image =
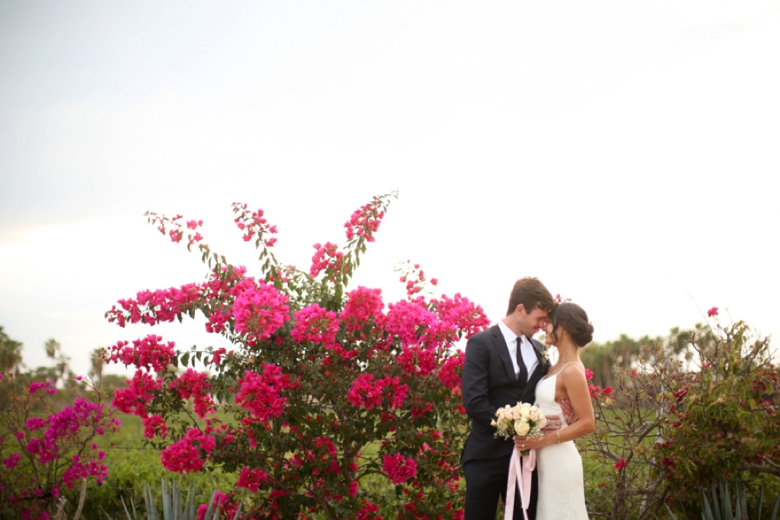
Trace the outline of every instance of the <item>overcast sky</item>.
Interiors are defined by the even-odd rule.
[[[714,305],[768,334],[778,334],[778,174],[780,170],[780,1],[659,0],[463,2],[130,2],[0,0],[0,326],[23,345],[28,368],[46,363],[42,345],[47,338],[60,340],[78,372],[86,373],[91,349],[155,332],[180,345],[223,345],[222,339],[203,333],[203,320],[181,326],[117,328],[102,317],[115,301],[140,291],[201,281],[207,272],[198,256],[160,236],[142,217],[146,210],[203,219],[205,242],[253,272],[255,255],[232,224],[231,201],[263,209],[279,229],[278,258],[308,269],[314,242],[344,242],[343,225],[353,210],[377,194],[399,191],[354,283],[383,288],[386,303],[403,297],[393,265],[410,257],[449,294],[460,292],[483,306],[492,321],[502,318],[511,284],[522,275],[538,275],[552,291],[579,302],[588,311],[600,342],[628,335],[661,335],[673,326],[692,327]]]

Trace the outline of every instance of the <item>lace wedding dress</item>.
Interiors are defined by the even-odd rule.
[[[537,450],[538,496],[536,520],[587,520],[588,516],[585,503],[582,459],[573,441],[548,446]],[[546,415],[557,414],[562,418],[563,427],[567,426],[560,406],[555,400],[555,394],[557,374],[541,379],[536,388],[536,402]]]

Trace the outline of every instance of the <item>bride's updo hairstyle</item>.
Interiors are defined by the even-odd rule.
[[[553,326],[553,332],[551,335],[554,341],[558,341],[555,332],[559,326],[566,330],[571,336],[574,342],[580,347],[584,347],[592,341],[594,328],[588,320],[586,312],[577,304],[570,302],[565,302],[557,305],[551,313],[549,318],[550,322]]]

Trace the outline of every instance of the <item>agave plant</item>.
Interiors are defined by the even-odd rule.
[[[175,479],[170,485],[164,478],[161,485],[162,507],[162,517],[158,512],[150,486],[145,484],[143,490],[143,495],[146,512],[146,519],[151,520],[197,520],[197,515],[196,497],[197,491],[193,482],[188,489],[186,499],[182,500],[182,491]],[[220,506],[215,502],[216,490],[211,495],[203,520],[217,520],[220,512]],[[139,517],[136,512],[136,507],[131,497],[131,506],[129,510],[124,500],[120,496],[127,520],[143,520],[143,516]],[[238,520],[242,507],[240,503],[232,520]],[[110,516],[106,515],[109,520],[113,520]]]
[[[762,518],[764,497],[763,488],[760,490],[758,503],[751,513],[747,503],[747,495],[742,484],[737,480],[735,492],[736,492],[733,508],[729,486],[722,480],[718,486],[713,485],[710,493],[701,492],[701,520],[747,520],[751,518],[758,520]],[[777,520],[780,512],[780,496],[778,496],[774,503],[770,519]],[[665,503],[666,509],[673,520],[679,519]],[[682,519],[690,520],[683,507]]]

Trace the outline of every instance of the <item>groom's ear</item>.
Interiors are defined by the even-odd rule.
[[[516,307],[514,312],[517,313],[518,313],[522,316],[526,315],[527,313],[523,303],[519,303]]]

